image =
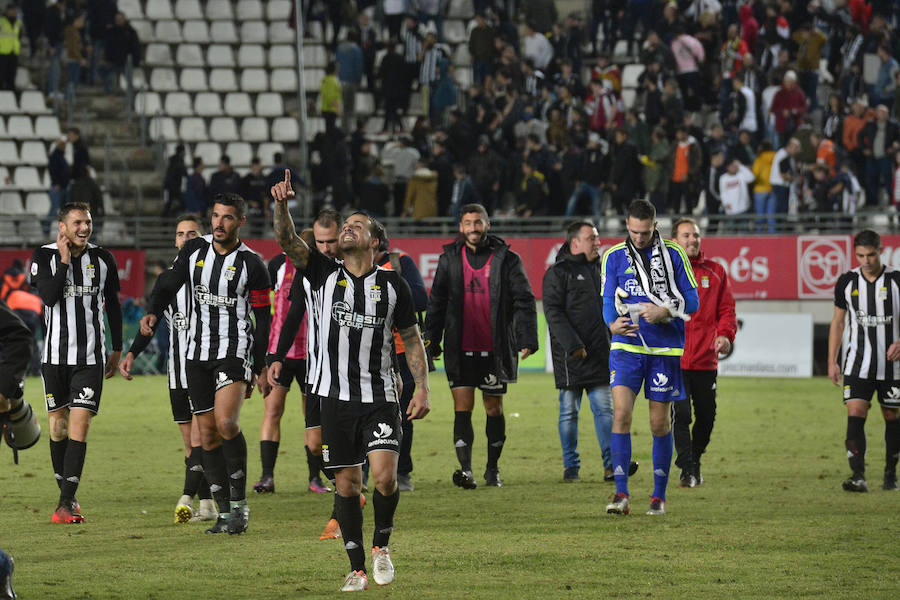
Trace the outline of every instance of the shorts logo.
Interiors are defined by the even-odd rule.
[[[844,399],[849,399],[851,395],[851,388],[849,385],[845,385],[844,387],[843,385],[843,393]]]
[[[228,266],[225,271],[224,276],[227,281],[231,281],[235,278],[236,268],[233,266]]]
[[[39,268],[37,263],[36,262],[32,262],[30,270],[32,276],[36,276],[38,272]]]
[[[486,385],[490,386],[494,386],[497,385],[498,381],[497,376],[493,374],[489,374],[484,377],[484,381]]]
[[[900,388],[894,386],[889,389],[886,394],[886,397],[893,400],[900,399]]]
[[[323,445],[322,448],[322,455],[323,461],[327,463],[330,459],[329,456],[329,449],[327,445]]]
[[[368,297],[371,301],[378,302],[380,301],[382,296],[381,293],[381,287],[376,285],[372,285],[369,289]]]
[[[668,376],[662,373],[657,372],[651,382],[649,389],[651,392],[666,393],[678,394],[678,390],[672,385],[670,385],[670,380]]]
[[[393,429],[387,423],[379,422],[377,427],[373,432],[374,440],[370,441],[367,445],[369,447],[385,445],[394,446],[399,446],[399,441],[390,437],[393,433]]]
[[[374,433],[375,438],[383,439],[389,437],[393,433],[393,429],[385,423],[378,423],[378,429]]]
[[[216,381],[216,388],[219,389],[225,386],[232,384],[233,382],[228,376],[225,372],[217,372]]]
[[[55,408],[56,404],[53,394],[46,394],[45,397],[46,402],[48,407],[51,408]]]
[[[74,404],[82,404],[92,406],[96,406],[96,401],[93,400],[95,393],[93,389],[89,387],[84,387],[77,397],[73,401]]]
[[[667,376],[661,373],[657,373],[653,380],[653,384],[657,386],[664,386],[668,383],[669,379]]]

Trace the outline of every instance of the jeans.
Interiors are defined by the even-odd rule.
[[[774,192],[754,192],[754,209],[756,214],[760,216],[756,219],[757,231],[762,231],[763,220],[761,215],[767,215],[768,233],[775,233],[775,221],[773,216],[775,212],[775,199]]]
[[[57,92],[58,91],[61,68],[61,60],[62,46],[60,45],[54,48],[51,48],[51,54],[48,75],[47,90],[48,96],[52,99]]]
[[[790,196],[790,189],[788,186],[774,185],[772,187],[774,199],[774,213],[781,215],[788,213]]]
[[[559,390],[560,413],[558,426],[563,455],[564,468],[580,468],[580,455],[577,450],[578,434],[578,420],[582,397],[582,389],[586,391],[594,418],[594,427],[601,450],[605,469],[612,467],[610,445],[613,413],[611,392],[609,386],[598,386],[588,388],[563,389]]]
[[[817,92],[819,77],[818,71],[812,70],[807,71],[800,71],[799,77],[801,86],[808,99],[808,112],[818,109]]]
[[[71,95],[70,101],[74,101],[74,95],[78,88],[81,71],[81,64],[77,61],[66,61],[66,68],[68,79],[66,91],[67,95]]]
[[[573,192],[568,201],[565,216],[573,216],[578,206],[578,200],[585,194],[589,195],[591,200],[592,214],[597,215],[601,214],[601,192],[597,186],[584,182],[580,182]]]

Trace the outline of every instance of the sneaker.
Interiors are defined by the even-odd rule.
[[[630,512],[630,503],[629,496],[623,493],[616,493],[606,508],[606,512],[609,514],[617,514],[628,515]]]
[[[895,491],[900,490],[900,486],[898,486],[898,480],[896,474],[885,474],[882,489],[886,491]]]
[[[652,497],[650,503],[649,509],[646,514],[649,515],[663,515],[666,513],[665,506],[665,501],[657,497]]]
[[[391,560],[388,547],[372,547],[373,569],[373,578],[376,584],[380,586],[389,585],[394,579],[394,567]]]
[[[326,540],[337,539],[341,537],[341,532],[339,524],[336,519],[332,518],[328,522],[324,530],[320,535],[319,540]]]
[[[694,488],[698,486],[697,480],[694,474],[690,471],[686,469],[682,469],[680,479],[680,488]]]
[[[205,530],[205,533],[210,534],[215,534],[224,533],[228,531],[228,525],[230,513],[222,513],[219,514],[215,523],[213,526]]]
[[[241,534],[245,532],[248,528],[249,520],[249,507],[245,499],[241,501],[231,501],[231,511],[228,518],[227,531],[230,535]]]
[[[326,486],[323,482],[320,477],[317,476],[310,480],[308,487],[308,491],[315,493],[321,494],[328,493],[332,491],[332,489]],[[274,492],[274,485],[272,490]]]
[[[0,599],[5,600],[16,600],[17,596],[12,586],[12,577],[14,570],[14,558],[0,549]]]
[[[363,591],[368,589],[368,580],[365,572],[360,570],[361,571],[351,571],[347,576],[344,583],[341,588],[341,592],[348,592]]]
[[[484,474],[485,484],[490,487],[502,487],[503,483],[500,478],[498,469],[494,468],[495,469],[487,469]]]
[[[579,468],[575,467],[564,468],[563,481],[566,482],[575,482],[579,480]]]
[[[270,476],[261,476],[260,480],[253,485],[253,488],[256,493],[275,493],[274,478]]]
[[[216,520],[218,517],[218,511],[215,502],[211,499],[201,499],[199,507],[194,513],[194,515],[190,520],[191,522],[212,521]]]
[[[458,468],[453,474],[452,479],[454,484],[465,489],[476,489],[477,484],[471,471],[464,471]]]
[[[360,506],[363,507],[365,506],[366,502],[366,498],[361,492],[360,497]]]
[[[869,492],[866,481],[862,475],[855,474],[843,482],[842,486],[845,491],[854,492]]]
[[[397,478],[399,491],[406,492],[410,492],[414,491],[414,485],[409,475],[398,475]]]
[[[51,523],[64,524],[80,523],[84,522],[84,518],[79,511],[75,510],[75,503],[73,502],[67,504],[59,504],[52,516]]]
[[[174,524],[180,524],[187,523],[193,516],[192,500],[191,496],[183,495],[176,506],[175,513]]]

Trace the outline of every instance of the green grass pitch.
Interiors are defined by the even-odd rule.
[[[453,487],[449,478],[456,466],[451,437],[453,413],[444,375],[432,376],[432,413],[414,427],[415,492],[402,494],[391,544],[397,575],[394,585],[365,592],[373,597],[400,598],[900,598],[897,569],[900,493],[880,491],[884,460],[883,421],[877,410],[868,421],[870,494],[848,494],[839,488],[848,471],[843,446],[846,419],[839,391],[826,380],[720,379],[718,419],[704,467],[705,485],[694,490],[679,490],[674,466],[666,517],[644,516],[652,482],[646,400],[638,400],[632,448],[641,468],[631,482],[633,513],[626,518],[603,513],[614,486],[602,481],[602,465],[586,400],[581,421],[582,482],[564,485],[557,428],[557,397],[550,374],[524,374],[506,397],[507,442],[500,465],[505,487],[467,491]],[[316,598],[335,595],[349,567],[341,542],[317,540],[331,510],[331,497],[308,493],[298,392],[289,395],[274,495],[250,497],[251,526],[244,536],[203,535],[204,524],[173,525],[173,508],[182,490],[183,454],[180,436],[172,420],[163,376],[141,377],[130,383],[117,377],[105,383],[100,415],[92,424],[79,499],[87,520],[83,525],[51,525],[50,520],[58,492],[52,476],[40,382],[30,378],[25,391],[45,429],[39,445],[20,454],[21,464],[14,467],[9,449],[0,452],[0,545],[16,557],[15,587],[22,599]],[[242,422],[250,452],[249,484],[259,476],[258,435],[263,403],[257,392],[243,407]],[[475,471],[480,482],[485,450],[484,411],[475,412]],[[372,504],[365,507],[365,541],[371,542]]]

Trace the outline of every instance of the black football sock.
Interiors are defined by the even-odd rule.
[[[849,465],[854,476],[864,477],[865,469],[866,440],[864,428],[865,419],[861,417],[848,417],[847,422],[847,429],[845,445],[848,453]]]
[[[471,466],[472,446],[474,439],[474,430],[472,424],[472,411],[455,411],[454,430],[454,443],[457,457],[463,471],[471,471]]]
[[[344,541],[346,551],[350,560],[352,570],[365,572],[365,552],[362,545],[362,537],[363,513],[359,495],[348,497],[336,495],[337,518]]]
[[[64,462],[64,477],[60,490],[60,498],[59,503],[62,504],[73,501],[79,485],[85,460],[86,452],[86,443],[74,440],[69,440]]]
[[[393,519],[398,503],[400,494],[398,489],[391,495],[385,496],[376,488],[373,494],[374,520],[375,526],[372,545],[374,547],[386,547],[389,543],[390,535],[393,529]]]
[[[229,491],[227,483],[226,466],[225,458],[222,445],[212,450],[204,450],[203,455],[203,463],[205,476],[210,485],[210,492],[217,504],[218,508],[220,514],[230,513],[229,495]]]
[[[274,477],[274,469],[278,451],[279,442],[275,441],[263,440],[260,443],[260,451],[262,466],[262,477]]]
[[[485,431],[488,443],[487,454],[487,469],[497,469],[497,464],[505,442],[505,416],[502,414],[496,416],[487,415]]]
[[[330,519],[337,519],[338,507],[338,500],[339,494],[335,490],[334,495],[333,509],[331,514]]]
[[[242,501],[246,499],[246,478],[247,448],[245,439],[243,433],[239,432],[235,437],[229,440],[223,438],[223,448],[228,476],[230,483],[230,497],[231,501]]]
[[[900,420],[886,421],[885,426],[886,459],[885,468],[885,474],[892,476],[896,476],[896,470],[898,462],[898,458],[900,458]]]
[[[183,495],[193,497],[198,494],[203,478],[202,453],[202,447],[198,446],[191,448],[191,453],[185,460],[186,469],[185,470],[185,478],[183,491]]]
[[[50,440],[50,451],[52,464],[56,481],[61,490],[64,470],[64,461],[67,447],[70,439],[67,437],[59,441]]]
[[[311,452],[309,448],[305,446],[308,469],[308,480],[310,481],[318,477],[323,467],[323,463],[321,455],[317,456]]]
[[[197,492],[197,496],[199,500],[207,500],[212,499],[209,482],[207,480],[204,472],[201,472],[201,476]],[[201,462],[202,460],[202,448],[201,450]]]

